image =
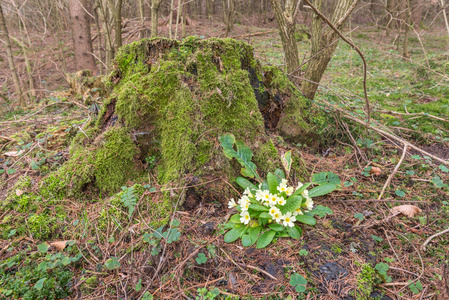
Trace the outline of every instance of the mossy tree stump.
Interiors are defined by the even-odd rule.
[[[109,193],[115,192],[130,179],[145,175],[145,159],[150,157],[156,161],[157,167],[154,171],[160,184],[172,184],[199,183],[214,178],[232,179],[238,176],[239,168],[224,156],[217,138],[224,133],[232,133],[251,147],[254,153],[254,161],[261,171],[271,171],[280,166],[277,150],[270,138],[270,134],[278,134],[288,140],[300,142],[317,140],[320,126],[324,124],[324,117],[312,109],[311,103],[299,94],[283,73],[274,67],[263,67],[255,60],[252,47],[246,43],[229,39],[201,39],[192,37],[181,42],[159,38],[142,40],[122,47],[115,60],[115,69],[109,76],[106,84],[111,90],[96,121],[91,124],[73,140],[70,151],[72,156],[60,169],[45,179],[47,194],[57,197],[79,195],[85,190],[95,190]],[[224,195],[224,181],[215,181],[201,190],[211,196]]]

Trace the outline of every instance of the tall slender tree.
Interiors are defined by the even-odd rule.
[[[13,53],[12,49],[8,30],[6,25],[6,21],[3,12],[2,6],[0,3],[0,35],[5,42],[6,46],[6,53],[9,66],[12,76],[17,96],[19,97],[20,106],[24,107],[26,104],[26,95],[22,93],[22,88],[20,82],[15,65]]]
[[[85,69],[89,69],[96,74],[97,70],[93,53],[93,49],[90,28],[90,22],[87,9],[87,0],[69,0],[69,7],[72,26],[72,35],[75,51],[75,62],[77,70]]]

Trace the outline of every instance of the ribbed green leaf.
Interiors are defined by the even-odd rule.
[[[316,219],[308,215],[303,214],[305,215],[297,215],[296,218],[297,221],[305,224],[310,225],[312,226],[316,224]]]
[[[277,192],[278,181],[277,180],[276,175],[272,174],[274,173],[269,172],[267,175],[267,181],[270,193],[272,194],[276,194]]]
[[[302,196],[294,195],[292,196],[291,196],[286,200],[286,204],[280,208],[281,212],[284,214],[288,212],[294,212],[301,204],[303,200],[303,198]]]
[[[260,249],[265,247],[269,245],[272,241],[276,233],[277,232],[273,230],[269,230],[260,236],[258,241],[257,242],[257,249]]]
[[[286,228],[283,225],[275,223],[273,223],[268,226],[268,227],[273,230],[279,232],[284,230]]]
[[[295,239],[299,239],[301,236],[300,232],[298,231],[296,227],[287,227],[287,232],[289,235],[291,237]]]
[[[278,184],[282,182],[280,181],[283,179],[285,179],[285,175],[283,171],[280,169],[276,169],[274,172],[274,173],[276,176],[278,183]]]
[[[261,213],[259,216],[259,218],[268,219],[272,219],[271,215],[267,213],[263,212],[265,213]]]
[[[232,229],[225,235],[224,240],[226,243],[230,243],[235,241],[236,240],[243,234],[247,227],[245,226],[241,226],[243,227],[234,228]]]
[[[257,190],[257,187],[249,181],[246,179],[242,177],[237,177],[236,180],[235,180],[238,185],[244,189],[249,188],[251,192],[252,191]]]
[[[308,188],[311,184],[312,183],[307,183],[305,184],[299,189],[294,192],[292,196],[297,195],[301,195],[302,192]]]
[[[250,209],[257,211],[261,211],[264,212],[269,211],[269,208],[259,204],[250,204]]]
[[[315,197],[325,195],[330,193],[336,189],[336,185],[334,184],[330,184],[330,183],[328,184],[320,185],[314,188],[309,191],[309,196],[311,197]]]

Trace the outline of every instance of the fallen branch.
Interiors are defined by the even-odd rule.
[[[401,157],[398,163],[391,174],[390,175],[384,185],[381,192],[378,197],[378,201],[379,199],[380,201],[386,189],[389,185],[392,179],[398,170],[404,159],[407,152],[407,146],[408,145],[404,144],[403,152]]]
[[[446,229],[431,236],[425,241],[421,247],[423,251],[426,251],[426,247],[429,242],[435,238],[448,232],[449,232],[449,228]]]

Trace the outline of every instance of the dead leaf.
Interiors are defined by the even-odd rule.
[[[67,245],[67,243],[72,242],[76,242],[72,240],[67,240],[65,241],[58,241],[50,243],[50,246],[52,246],[56,248],[56,249],[60,251],[64,249]]]
[[[378,167],[373,167],[370,169],[370,173],[371,175],[375,175],[377,176],[381,175],[381,169]]]
[[[10,157],[16,157],[21,155],[24,151],[25,150],[21,150],[19,151],[11,151],[3,153],[3,155]]]
[[[402,213],[404,215],[409,217],[413,217],[416,215],[420,214],[422,211],[419,207],[412,205],[400,205],[392,208],[391,212],[394,214]]]
[[[18,189],[15,191],[16,195],[20,197],[24,192],[23,190],[19,189]]]

